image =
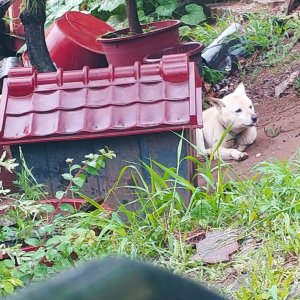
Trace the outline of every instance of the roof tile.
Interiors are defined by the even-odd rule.
[[[80,139],[164,131],[172,129],[193,128],[202,126],[201,95],[201,89],[195,87],[195,78],[194,63],[189,63],[185,55],[171,55],[163,58],[160,64],[143,65],[137,64],[127,67],[110,67],[103,69],[94,69],[90,70],[86,67],[79,71],[64,71],[60,69],[55,73],[38,73],[32,69],[28,68],[13,69],[4,83],[2,100],[0,106],[0,120],[2,125],[0,135],[0,144],[21,144],[31,142],[39,142],[64,139],[65,140]]]

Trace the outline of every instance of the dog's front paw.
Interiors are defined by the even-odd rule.
[[[237,151],[233,151],[231,154],[234,160],[241,161],[242,161],[248,158],[249,156],[247,152],[242,152],[235,150]]]

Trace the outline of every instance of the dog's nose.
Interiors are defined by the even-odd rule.
[[[258,118],[256,117],[258,116],[254,115],[250,117],[252,118],[250,119],[254,122],[252,123],[256,123]]]

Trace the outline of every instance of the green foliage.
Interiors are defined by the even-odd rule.
[[[174,12],[178,5],[178,1],[170,0],[158,0],[159,6],[156,7],[155,12],[158,16],[163,17],[168,17],[172,16],[173,11]]]
[[[245,31],[244,33],[237,33],[230,37],[239,40],[238,44],[234,47],[242,49],[247,55],[251,55],[257,51],[260,53],[260,58],[265,65],[275,65],[285,60],[291,53],[292,48],[296,44],[300,37],[300,19],[287,19],[276,17],[266,14],[249,14],[245,16],[246,22],[243,24]],[[231,16],[217,19],[216,24],[212,25],[206,23],[193,27],[184,26],[180,28],[180,34],[182,39],[202,42],[207,46],[223,31],[233,22],[236,20]],[[291,31],[293,36],[290,38]]]
[[[81,3],[86,2],[82,0],[74,0],[70,1],[60,0],[47,0],[46,3],[47,21],[46,19],[45,26],[46,28],[50,26],[54,21],[56,19],[60,17],[65,13],[72,10],[74,11],[78,11]]]
[[[217,19],[217,21],[215,25],[211,25],[207,23],[202,24],[198,26],[192,27],[186,26],[182,26],[180,29],[180,34],[181,38],[185,40],[186,39],[200,42],[207,46],[215,39],[219,36],[221,32],[225,30],[230,24],[233,21],[232,18],[227,18],[225,19]]]
[[[203,68],[203,73],[204,81],[210,84],[215,84],[219,82],[223,79],[225,78],[225,73],[214,69],[212,69],[204,65]]]
[[[245,28],[246,30],[246,34],[240,36],[241,44],[246,53],[251,54],[258,50],[262,51],[264,53],[262,57],[267,65],[272,65],[280,63],[286,58],[292,48],[300,37],[299,28],[300,20],[288,19],[282,19],[268,15],[258,14],[249,14],[247,24]],[[294,37],[287,39],[291,30],[295,32]]]
[[[37,200],[46,199],[47,195],[43,189],[43,185],[38,183],[33,175],[31,170],[29,169],[27,165],[24,157],[21,148],[19,150],[20,154],[21,164],[20,169],[17,173],[17,180],[14,182],[17,186],[23,193],[23,198],[30,200]]]
[[[297,271],[296,268],[286,269],[283,262],[277,261],[276,256],[272,248],[270,249],[266,249],[264,254],[266,259],[259,262],[255,261],[251,269],[247,283],[243,284],[240,290],[236,294],[237,299],[243,300],[262,299],[287,299],[290,292],[293,281]]]
[[[82,165],[77,165],[79,164],[72,165],[73,159],[68,158],[66,161],[69,165],[69,173],[62,174],[62,176],[65,180],[69,181],[69,183],[64,191],[56,191],[56,199],[61,199],[67,196],[69,192],[73,195],[80,193],[86,180],[89,175],[97,175],[101,169],[105,168],[106,160],[110,160],[116,157],[113,151],[106,151],[102,149],[98,151],[100,154],[92,154],[85,155],[85,160],[82,161]]]
[[[5,261],[0,261],[0,294],[1,296],[5,296],[10,294],[13,293],[16,288],[19,287],[23,286],[23,282],[19,279],[14,277],[12,273],[13,273],[14,265],[11,260],[3,260]]]
[[[196,25],[206,20],[206,17],[203,10],[203,7],[196,4],[190,4],[185,6],[185,11],[186,9],[187,14],[181,17],[181,21],[185,24],[190,25]]]
[[[125,4],[125,0],[116,0],[112,1],[108,0],[104,0],[100,1],[96,0],[91,1],[79,0],[72,1],[58,0],[47,0],[47,15],[46,28],[57,18],[58,18],[68,11],[73,10],[77,11],[84,7],[91,14],[107,22],[113,27],[117,29],[127,26]],[[147,23],[157,20],[161,20],[171,18],[180,18],[183,23],[191,25],[196,25],[206,20],[202,7],[196,4],[189,4],[185,6],[178,0],[155,0],[151,1],[141,0],[137,0],[138,14],[140,22]]]

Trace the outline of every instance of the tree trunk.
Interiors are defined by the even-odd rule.
[[[31,3],[36,1],[31,1],[29,0],[27,4],[28,4],[24,11],[21,13],[20,18],[24,26],[25,32],[25,38],[27,46],[28,53],[32,66],[39,72],[50,72],[57,71],[50,57],[50,55],[46,45],[45,39],[44,28],[44,24],[46,20],[46,12],[45,14],[46,6],[46,1],[43,1],[44,3],[38,5],[34,5]]]
[[[129,29],[131,33],[135,34],[139,34],[143,32],[138,18],[137,7],[136,0],[125,0],[126,4],[126,11],[129,25]]]

